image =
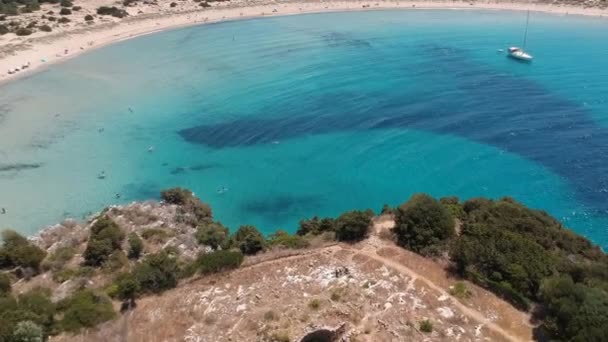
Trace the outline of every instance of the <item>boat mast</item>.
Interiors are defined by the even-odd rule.
[[[525,30],[523,44],[523,48],[525,48],[527,39],[528,26],[529,22],[530,12],[528,9],[527,14],[527,16]]]

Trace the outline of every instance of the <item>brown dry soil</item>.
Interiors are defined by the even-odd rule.
[[[229,273],[208,277],[194,278],[159,296],[146,297],[139,300],[135,309],[113,321],[77,336],[66,335],[54,337],[51,341],[189,341],[193,342],[220,341],[298,341],[305,333],[324,327],[334,328],[344,324],[343,341],[522,341],[532,340],[532,327],[529,315],[519,311],[487,291],[466,282],[473,295],[467,299],[458,299],[448,294],[450,288],[457,281],[448,274],[442,264],[407,251],[374,236],[356,245],[341,244],[299,252],[295,255],[257,257],[256,262]],[[420,322],[427,319],[432,322],[433,330],[430,334],[420,331]]]

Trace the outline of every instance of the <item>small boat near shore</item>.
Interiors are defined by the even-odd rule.
[[[528,62],[533,60],[533,56],[529,54],[522,49],[518,47],[510,47],[508,50],[508,54],[511,58],[519,60]]]
[[[527,14],[526,23],[523,41],[523,46],[522,48],[514,46],[513,47],[509,47],[508,52],[509,57],[520,61],[529,62],[533,61],[533,56],[524,50],[526,45],[529,22],[530,13],[528,9]]]

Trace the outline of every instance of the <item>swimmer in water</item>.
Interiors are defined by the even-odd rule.
[[[149,146],[148,151],[149,152],[153,152],[154,150],[154,146]]]
[[[6,209],[5,208],[1,208],[0,213],[2,214],[6,214]]]
[[[121,198],[121,194],[120,193],[116,193],[115,196],[116,199],[120,199]]]
[[[128,107],[129,112],[132,113],[133,113],[133,111],[131,107]]]

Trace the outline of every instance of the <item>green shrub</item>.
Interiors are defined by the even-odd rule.
[[[139,236],[135,233],[130,233],[128,236],[129,249],[128,253],[128,257],[132,259],[138,259],[140,256],[144,246],[143,247],[143,242]]]
[[[135,266],[133,270],[133,274],[135,278],[140,285],[143,292],[159,293],[176,286],[179,273],[179,269],[176,260],[165,251],[162,251],[158,253],[149,255]]]
[[[211,7],[211,6],[208,2],[204,1],[205,2],[201,2],[200,1],[199,6],[207,8],[207,7]]]
[[[273,321],[278,320],[279,317],[277,313],[271,310],[270,310],[264,313],[264,320],[269,321]]]
[[[73,5],[71,1],[67,0],[63,0],[60,2],[60,6],[63,7],[72,7]]]
[[[41,25],[39,28],[40,31],[47,32],[51,32],[52,30],[52,28],[48,25],[44,24],[46,25]]]
[[[125,237],[124,233],[118,225],[107,216],[102,216],[92,225],[88,242],[84,254],[85,264],[91,266],[99,266],[105,262],[115,250],[120,249],[123,241]]]
[[[0,24],[0,35],[3,35],[9,33],[10,31],[6,25]]]
[[[113,309],[111,301],[105,295],[97,293],[88,289],[84,289],[76,292],[71,296],[63,300],[58,303],[58,310],[62,313],[63,317],[59,323],[59,327],[64,331],[77,332],[84,328],[91,328],[103,322],[113,319],[116,315]]]
[[[394,213],[394,209],[387,204],[384,204],[381,211],[381,215],[392,215]]]
[[[11,281],[10,277],[6,274],[4,273],[0,273],[0,297],[5,296],[11,293]]]
[[[35,323],[31,321],[22,321],[17,323],[13,331],[12,337],[11,341],[16,342],[40,342],[44,341],[44,335],[43,331],[41,327]]]
[[[366,238],[368,236],[370,228],[372,224],[371,218],[373,217],[373,213],[371,210],[365,211],[359,211],[355,210],[344,213],[337,218],[335,222],[336,232],[336,238],[341,241],[359,241]]]
[[[457,218],[462,220],[465,216],[465,212],[463,206],[460,202],[458,198],[459,197],[444,197],[439,200],[441,204],[445,206],[448,211],[453,218]]]
[[[85,21],[93,21],[94,19],[95,18],[91,15],[86,15],[84,18]]]
[[[62,8],[59,13],[61,15],[71,15],[72,13],[72,11],[70,9],[66,8]]]
[[[395,214],[395,226],[394,231],[396,235],[398,242],[401,246],[422,254],[436,254],[448,240],[455,235],[454,221],[447,209],[436,200],[425,194],[416,194],[411,197],[409,201],[398,207]]]
[[[74,257],[75,251],[73,247],[67,246],[58,248],[51,254],[42,262],[41,267],[45,270],[57,271],[61,269]]]
[[[70,22],[71,20],[65,17],[62,17],[58,19],[58,23],[60,23],[64,24]]]
[[[274,234],[270,235],[268,240],[268,244],[273,247],[280,247],[294,249],[299,249],[308,247],[309,243],[306,239],[299,235],[291,235],[285,231],[281,230],[277,230]]]
[[[4,230],[2,233],[3,244],[0,248],[0,268],[6,268],[19,267],[30,268],[38,270],[40,263],[46,257],[46,252],[41,249],[16,232],[11,230]]]
[[[125,300],[133,300],[141,289],[140,284],[132,273],[122,273],[117,276],[114,282],[116,286],[116,295],[118,299]]]
[[[102,265],[104,271],[108,273],[112,273],[120,270],[128,266],[129,261],[125,253],[121,250],[115,250]]]
[[[296,234],[301,236],[310,234],[313,235],[318,235],[327,232],[335,232],[335,224],[334,220],[330,218],[325,218],[321,219],[316,216],[311,219],[307,220],[305,219],[300,221],[298,230],[297,230]]]
[[[210,223],[202,223],[197,227],[196,238],[199,243],[203,245],[209,246],[214,249],[218,249],[218,247],[225,245],[229,237],[229,232],[227,228],[223,226],[220,222],[214,222]]]
[[[74,11],[79,11],[83,8],[80,6],[73,6],[72,9]]]
[[[114,17],[121,18],[122,18],[129,15],[128,14],[125,10],[114,7],[102,6],[97,9],[97,14],[102,15],[110,15]]]
[[[450,289],[449,293],[453,296],[462,299],[467,299],[471,297],[472,293],[468,288],[464,282],[458,282],[454,284],[454,286]]]
[[[211,222],[212,216],[212,211],[210,207],[199,199],[189,190],[178,187],[162,191],[161,194],[161,199],[167,203],[178,205],[179,207],[178,213],[185,219],[185,215],[192,215],[194,220],[184,222],[194,226],[198,224],[206,222]]]
[[[253,226],[249,225],[245,225],[240,227],[237,231],[234,236],[234,240],[236,244],[243,254],[252,255],[257,253],[265,248],[265,240],[262,234]]]
[[[164,241],[170,236],[169,232],[163,229],[157,228],[149,228],[144,230],[143,230],[141,234],[142,238],[146,240],[154,240],[153,242],[159,243]]]
[[[161,191],[161,199],[167,203],[171,204],[180,205],[185,205],[194,197],[193,193],[189,190],[177,187]]]
[[[201,273],[204,274],[216,273],[229,270],[238,268],[243,261],[244,257],[242,253],[237,251],[222,250],[216,251],[199,256],[198,261],[199,268]]]
[[[433,330],[433,325],[431,321],[427,319],[420,322],[419,323],[419,327],[420,331],[427,333],[431,333]]]

